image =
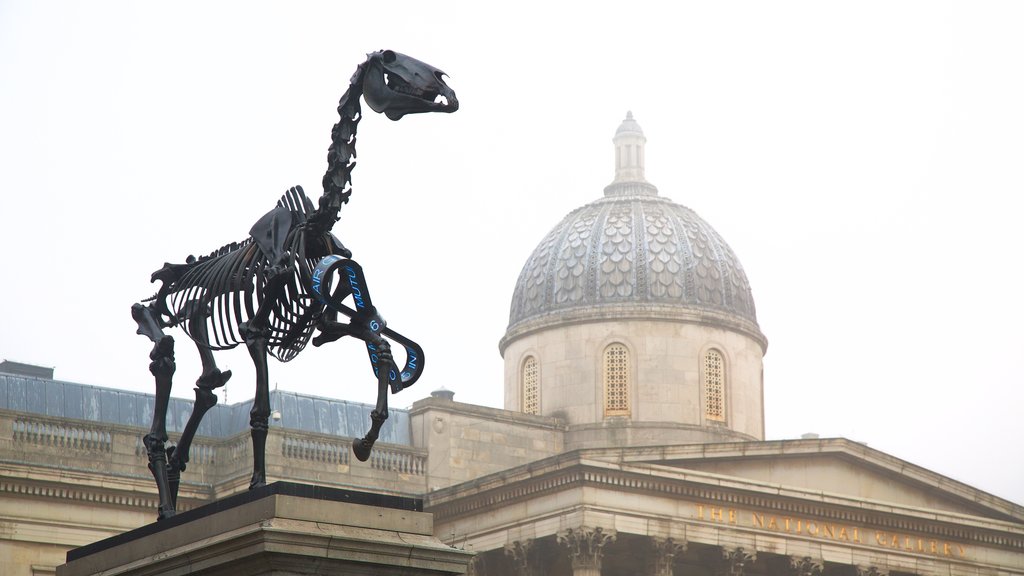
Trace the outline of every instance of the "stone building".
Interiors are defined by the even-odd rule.
[[[459,403],[442,391],[393,413],[369,463],[351,458],[351,438],[364,432],[369,406],[291,393],[272,393],[275,416],[267,446],[269,478],[423,497],[442,541],[477,554],[469,569],[474,575],[713,576],[1024,575],[1024,508],[858,443],[842,439],[764,440],[762,362],[767,342],[758,325],[751,289],[737,257],[715,230],[691,210],[661,197],[644,175],[644,134],[630,114],[615,133],[615,177],[602,197],[568,214],[541,242],[525,264],[514,291],[508,328],[499,345],[505,362],[505,410]],[[157,502],[141,441],[153,409],[148,395],[58,381],[36,368],[8,363],[0,366],[0,575],[52,574],[67,550],[153,521]],[[179,507],[185,510],[245,489],[249,476],[248,403],[214,407],[203,423],[182,483]],[[172,400],[168,428],[180,432],[190,412],[190,401]]]

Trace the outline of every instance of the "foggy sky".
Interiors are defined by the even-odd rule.
[[[288,187],[300,184],[317,196],[338,99],[365,53],[390,47],[446,70],[463,107],[454,115],[426,115],[393,122],[369,112],[360,124],[353,196],[335,230],[364,268],[375,302],[391,326],[425,346],[425,377],[391,401],[402,407],[444,385],[458,401],[502,407],[503,365],[497,350],[518,273],[537,243],[568,211],[600,197],[613,175],[612,134],[629,109],[647,134],[647,178],[666,196],[695,210],[722,234],[744,265],[769,345],[765,361],[765,405],[768,439],[794,438],[805,432],[847,437],[1010,500],[1024,503],[1024,463],[1019,456],[1024,355],[1020,215],[1024,151],[1023,6],[1010,2],[777,2],[581,4],[391,3],[397,8],[339,3],[185,3],[164,7],[136,3],[1,2],[0,7],[0,236],[4,250],[0,319],[0,358],[55,367],[58,379],[149,392],[148,340],[135,334],[129,306],[156,291],[148,276],[163,264],[240,240]],[[344,341],[271,366],[271,381],[285,390],[370,402],[375,388],[360,344]],[[237,374],[227,389],[230,403],[252,398],[253,378],[247,353],[235,349],[219,361]],[[199,363],[179,332],[176,396],[189,397]]]

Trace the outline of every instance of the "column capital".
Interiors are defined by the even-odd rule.
[[[821,576],[823,569],[823,561],[806,556],[805,557],[791,556],[789,559],[791,568],[793,572],[794,576]]]
[[[673,570],[675,555],[684,553],[687,549],[687,545],[685,541],[677,541],[672,538],[663,538],[651,537],[653,552],[654,576],[673,576]]]
[[[857,576],[888,576],[889,574],[888,570],[881,570],[875,566],[855,565]]]
[[[536,555],[533,551],[535,539],[526,539],[528,540],[516,541],[505,545],[504,550],[505,555],[511,558],[518,576],[539,576],[540,572],[537,568]]]
[[[744,576],[744,567],[756,561],[756,551],[748,551],[741,547],[731,548],[733,549],[722,548],[723,566],[722,573],[726,576]]]
[[[604,546],[615,541],[617,534],[613,529],[607,531],[600,527],[591,528],[585,527],[571,528],[561,531],[557,535],[557,540],[559,544],[566,548],[569,552],[574,570],[581,568],[600,570]]]

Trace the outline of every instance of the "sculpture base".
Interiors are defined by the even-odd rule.
[[[386,575],[442,575],[465,574],[472,554],[449,547],[433,536],[432,515],[422,512],[422,500],[280,482],[239,494],[120,535],[67,552],[67,563],[57,568],[57,576],[82,576],[100,573],[111,576],[238,575],[290,576],[322,574]]]

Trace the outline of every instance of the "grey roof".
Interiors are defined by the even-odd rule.
[[[571,212],[545,236],[524,265],[515,287],[510,309],[509,326],[499,348],[521,335],[540,329],[577,322],[632,318],[695,321],[743,331],[763,344],[767,343],[758,326],[750,286],[738,258],[719,234],[692,210],[660,196],[656,187],[644,179],[645,138],[631,111],[626,114],[613,139],[616,150],[615,179],[604,191],[604,197]]]
[[[544,237],[525,264],[515,287],[510,310],[509,336],[525,325],[537,325],[539,319],[547,318],[554,324],[569,311],[589,310],[599,316],[601,307],[633,308],[639,311],[680,309],[709,311],[738,319],[758,333],[754,303],[748,280],[736,255],[718,233],[692,210],[659,196],[654,186],[644,182],[626,182],[608,186],[605,197],[572,211]]]
[[[0,409],[58,417],[146,428],[152,424],[154,395],[9,373],[0,373]],[[282,418],[272,426],[349,438],[362,437],[370,426],[369,415],[374,406],[283,391],[271,391],[271,407],[281,412]],[[222,438],[248,431],[251,400],[227,405],[218,404],[207,413],[198,430],[197,435]],[[396,444],[412,445],[408,410],[389,409],[389,419],[380,432],[380,441]],[[167,426],[168,432],[182,432],[191,412],[193,401],[172,397],[168,406]]]

